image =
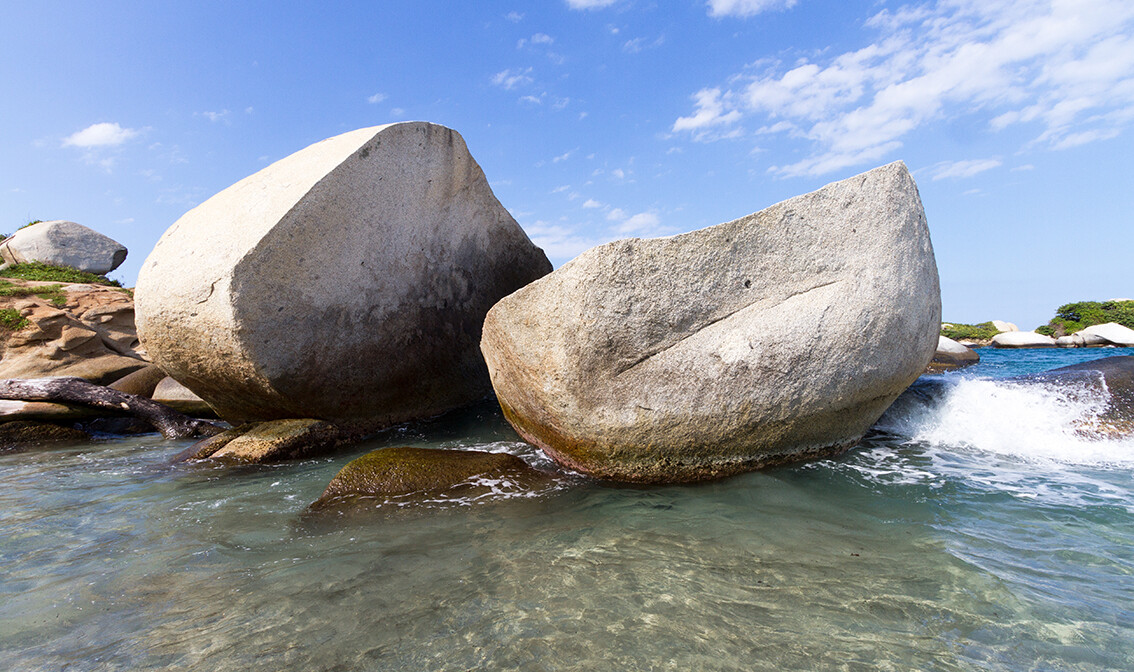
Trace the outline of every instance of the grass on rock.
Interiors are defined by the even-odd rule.
[[[101,275],[82,271],[71,267],[48,264],[40,262],[30,262],[12,266],[4,271],[0,271],[0,277],[14,278],[37,281],[79,283],[105,285],[115,287],[121,287],[121,283]]]

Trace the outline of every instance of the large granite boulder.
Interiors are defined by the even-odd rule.
[[[1031,331],[1015,331],[1013,332],[1005,332],[995,335],[992,340],[992,346],[998,348],[1037,348],[1056,347],[1056,340],[1048,336]]]
[[[965,345],[944,336],[939,336],[937,348],[931,361],[926,370],[927,373],[940,373],[961,368],[975,364],[980,361],[979,354]]]
[[[1018,326],[1013,323],[999,320],[992,320],[991,324],[997,331],[1002,333],[1019,331]]]
[[[299,417],[382,425],[433,415],[485,396],[490,390],[486,368],[477,348],[484,314],[500,298],[551,271],[550,263],[499,203],[459,134],[443,126],[417,122],[360,129],[316,143],[233,185],[184,215],[165,233],[141,269],[136,289],[138,333],[153,361],[211,405],[224,418],[233,422]]]
[[[78,223],[62,220],[55,220],[35,223],[19,230],[0,244],[0,256],[5,264],[22,264],[36,261],[56,265],[72,267],[84,271],[102,275],[116,269],[127,257],[127,248],[110,238]]]
[[[1111,322],[1103,324],[1089,326],[1076,333],[1081,334],[1085,337],[1098,337],[1104,339],[1110,344],[1123,347],[1134,347],[1134,330],[1119,324]]]
[[[940,299],[937,271],[922,205],[915,184],[903,163],[893,163],[725,224],[668,238],[623,240],[592,248],[548,276],[501,300],[487,315],[481,345],[504,413],[520,434],[563,465],[598,477],[628,481],[671,482],[712,478],[792,460],[836,453],[855,444],[892,401],[925,370],[938,342]]]

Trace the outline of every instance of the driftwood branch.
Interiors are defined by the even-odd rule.
[[[167,438],[182,438],[213,435],[222,431],[217,425],[189,417],[169,407],[141,396],[130,394],[94,384],[77,377],[38,379],[14,379],[0,380],[0,399],[23,401],[44,401],[76,404],[133,415],[149,423]]]

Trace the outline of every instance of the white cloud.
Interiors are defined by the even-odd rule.
[[[524,14],[514,11],[510,11],[504,18],[509,21],[513,23],[517,23],[524,19]]]
[[[964,160],[952,162],[942,162],[932,168],[933,180],[937,180],[949,178],[968,178],[1002,165],[1002,161],[998,159],[979,159],[975,160]]]
[[[691,117],[680,117],[674,123],[672,128],[673,132],[688,131],[701,132],[709,127],[733,124],[742,117],[742,113],[736,109],[725,111],[726,106],[722,98],[722,91],[718,88],[712,89],[703,89],[692,96],[698,109]]]
[[[494,75],[491,80],[493,84],[508,90],[531,83],[534,79],[530,76],[533,69],[531,67],[524,69],[507,69]]]
[[[388,98],[387,94],[379,92],[367,97],[367,102],[371,104],[376,104],[384,101]]]
[[[572,155],[578,151],[578,148],[575,148],[553,158],[552,161],[553,163],[557,163],[568,160]]]
[[[139,135],[140,131],[135,129],[123,128],[117,123],[103,122],[94,124],[69,136],[63,140],[63,146],[71,146],[85,148],[117,146]]]
[[[582,205],[583,208],[590,209],[600,208],[604,206],[599,202],[593,199],[587,199]]]
[[[550,44],[554,43],[554,38],[546,34],[542,33],[536,33],[529,40],[531,44]]]
[[[649,212],[643,212],[631,216],[621,223],[617,229],[618,233],[624,235],[639,235],[646,236],[653,235],[660,229],[660,219],[655,213]]]
[[[665,40],[664,34],[651,41],[643,37],[634,38],[625,42],[622,47],[622,50],[627,53],[639,53],[646,49],[650,49],[658,47],[664,44]]]
[[[625,219],[629,216],[625,211],[619,208],[613,208],[607,215],[607,219],[613,221],[620,221]]]
[[[567,191],[570,189],[570,185],[560,185],[552,190],[551,193],[562,193]]]
[[[214,123],[222,120],[227,121],[226,119],[230,113],[229,109],[225,109],[219,112],[207,111],[199,114],[205,117]]]
[[[754,120],[765,134],[782,134],[808,143],[811,154],[792,164],[772,168],[781,175],[818,175],[882,158],[902,146],[907,135],[918,129],[964,117],[986,118],[991,132],[1017,126],[1037,133],[1028,146],[1061,149],[1115,137],[1134,121],[1134,4],[1126,0],[940,0],[894,11],[883,10],[864,24],[879,33],[874,43],[852,51],[796,60],[788,67],[765,63],[763,72],[747,70],[729,79],[729,87],[705,87],[694,95],[695,113],[674,121],[673,132],[689,132],[696,141],[743,133],[742,121]],[[736,13],[759,7],[770,8],[770,2],[710,2],[713,11]]]
[[[390,115],[393,117],[401,117],[405,115],[405,110],[402,108],[392,108],[390,111]]]
[[[742,17],[749,17],[768,10],[785,9],[792,8],[798,0],[708,0],[709,15],[715,17],[731,16]]]
[[[534,244],[543,249],[550,259],[561,263],[573,258],[582,252],[597,245],[607,242],[612,239],[583,235],[569,227],[541,221],[537,221],[522,226]]]
[[[567,4],[571,9],[580,10],[598,9],[607,7],[614,4],[619,0],[566,0]]]

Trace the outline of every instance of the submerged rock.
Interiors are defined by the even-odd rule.
[[[211,459],[233,463],[256,464],[311,457],[328,452],[354,438],[332,423],[314,419],[288,419],[248,424],[236,427],[198,442],[176,457],[174,461]]]
[[[445,494],[472,498],[492,492],[492,481],[507,481],[511,484],[533,489],[546,483],[549,477],[513,455],[480,451],[438,450],[409,447],[391,447],[373,451],[348,463],[332,480],[320,498],[310,506],[313,511],[348,506],[362,498],[385,499],[416,495]]]
[[[127,248],[116,241],[87,227],[71,221],[55,220],[36,223],[19,230],[0,244],[0,258],[7,264],[18,264],[38,262],[75,268],[82,271],[103,275],[115,269],[122,264],[127,255]]]
[[[226,420],[237,422],[294,417],[371,422],[375,427],[433,415],[484,397],[491,389],[478,346],[484,315],[496,300],[551,271],[550,263],[497,200],[460,135],[449,128],[414,121],[357,130],[312,145],[231,186],[184,215],[163,236],[141,270],[136,290],[139,334],[152,360],[207,402]]]
[[[1006,332],[995,335],[992,340],[993,347],[1002,348],[1034,348],[1055,347],[1056,343],[1054,339],[1050,337],[1030,331],[1027,332],[1017,331],[1015,332]]]
[[[937,348],[931,361],[927,368],[926,373],[940,373],[961,368],[975,364],[980,361],[979,354],[970,348],[944,336],[939,336]]]
[[[45,422],[40,422],[25,420],[18,420],[6,422],[0,422],[0,453],[7,452],[16,452],[36,447],[69,444],[89,440],[90,436],[84,431],[71,427]]]
[[[926,369],[939,338],[940,296],[936,266],[918,190],[904,165],[896,162],[734,221],[670,238],[621,240],[588,250],[550,275],[502,299],[487,315],[481,344],[503,412],[520,434],[561,464],[594,476],[625,481],[672,482],[713,478],[801,458],[833,454],[854,445],[894,399]]]

